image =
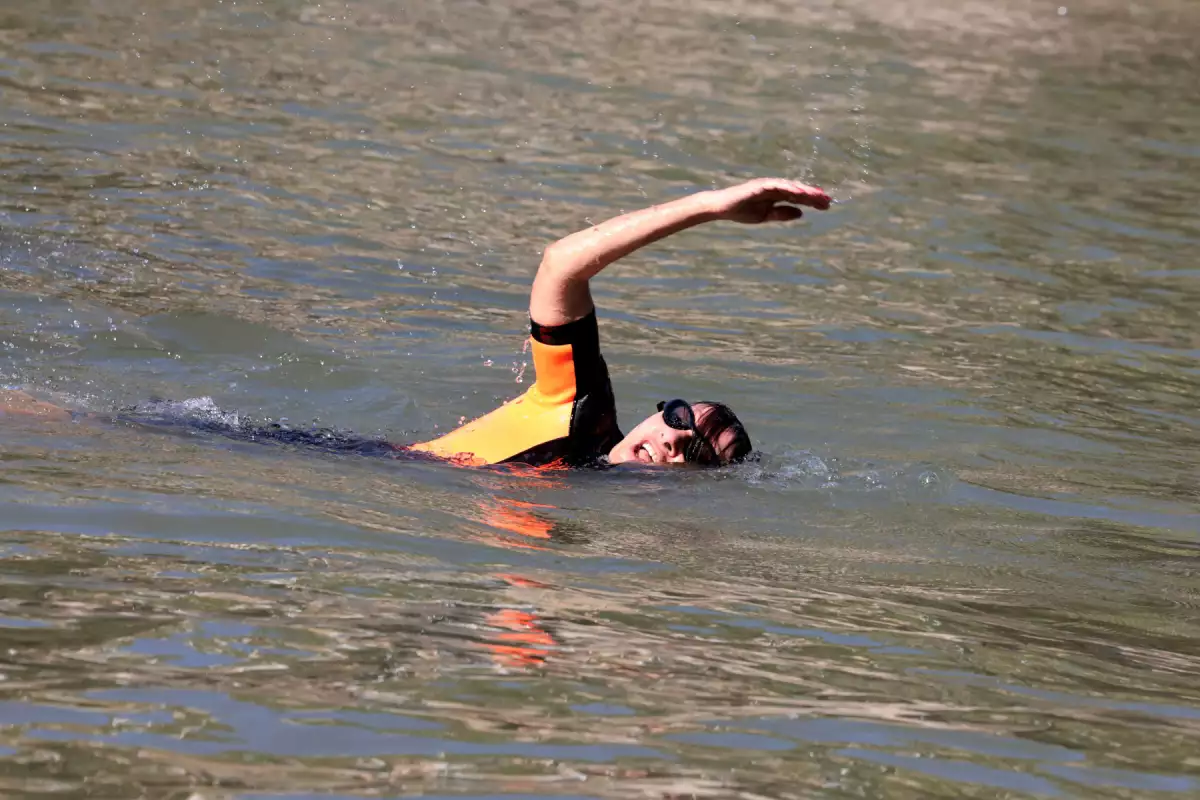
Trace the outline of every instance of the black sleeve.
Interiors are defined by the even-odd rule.
[[[597,318],[595,308],[589,314],[577,320],[565,324],[554,326],[543,325],[530,318],[531,335],[536,341],[549,345],[559,345],[570,344],[578,346],[594,344],[595,350],[599,351]]]
[[[621,437],[616,418],[615,400],[607,367],[600,351],[597,317],[594,308],[587,316],[563,325],[553,326],[542,325],[531,319],[531,335],[535,341],[548,345],[571,345],[575,370],[576,398],[572,413],[570,433],[572,462],[581,464],[594,461],[596,457],[604,455]]]

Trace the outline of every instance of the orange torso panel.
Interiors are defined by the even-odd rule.
[[[437,439],[413,445],[412,450],[425,452],[463,464],[483,465],[514,461],[543,465],[560,459],[577,466],[602,457],[621,439],[607,368],[599,351],[597,324],[594,311],[586,317],[563,326],[548,327],[532,323],[531,342],[536,381],[528,391],[499,408]]]

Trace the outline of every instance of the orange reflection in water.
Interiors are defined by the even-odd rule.
[[[541,518],[532,513],[531,509],[553,509],[553,506],[501,498],[497,498],[494,505],[483,504],[484,520],[489,526],[535,539],[549,540],[555,524],[553,520]],[[511,546],[535,546],[528,543],[523,543],[518,540],[507,542]]]
[[[484,645],[497,665],[510,668],[541,666],[558,643],[547,630],[535,610],[522,610],[515,608],[504,608],[486,615],[485,620],[488,625],[499,630]],[[500,536],[489,537],[490,543],[503,546],[543,550],[548,548],[536,542],[548,542],[556,523],[552,518],[537,515],[536,510],[554,510],[554,506],[500,497],[494,497],[480,503],[483,521],[490,527],[527,538],[534,541],[522,541]],[[545,590],[553,587],[534,579],[511,573],[500,573],[495,576],[517,590]]]
[[[536,613],[514,609],[502,609],[487,616],[487,624],[504,630],[494,636],[494,641],[483,644],[490,651],[495,662],[504,667],[529,667],[542,665],[557,645],[554,639],[543,627]]]

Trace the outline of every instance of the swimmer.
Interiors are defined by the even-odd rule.
[[[760,179],[725,189],[700,192],[668,203],[625,214],[569,236],[547,247],[533,284],[530,301],[531,334],[536,383],[523,396],[441,438],[413,446],[414,450],[485,465],[512,460],[543,464],[559,458],[572,465],[625,463],[723,465],[745,457],[752,449],[746,429],[727,405],[707,401],[690,404],[682,400],[667,401],[623,436],[617,426],[615,404],[606,364],[600,353],[596,314],[589,286],[590,280],[615,261],[660,239],[703,223],[722,220],[748,224],[791,221],[803,215],[798,205],[827,210],[831,199],[820,189],[785,179]]]
[[[657,465],[723,466],[745,458],[753,448],[745,428],[729,406],[713,401],[688,402],[680,398],[663,402],[625,436],[620,432],[608,369],[600,351],[596,311],[590,291],[590,280],[620,258],[670,235],[706,222],[725,221],[748,224],[791,221],[802,217],[800,206],[826,210],[832,201],[821,189],[786,179],[766,178],[719,190],[702,191],[664,204],[628,213],[570,235],[547,248],[533,283],[530,300],[531,344],[536,380],[526,393],[495,410],[435,440],[404,446],[327,429],[300,430],[278,425],[264,426],[230,420],[215,407],[197,423],[194,414],[183,414],[171,403],[132,409],[116,416],[125,421],[168,424],[173,421],[234,438],[297,444],[335,451],[377,455],[422,454],[473,467],[514,462],[533,465],[600,466],[632,462]],[[0,412],[60,419],[57,407],[36,401],[22,392],[0,393]]]

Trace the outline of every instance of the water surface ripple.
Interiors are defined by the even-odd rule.
[[[0,503],[0,793],[7,797],[692,797],[1161,797],[1200,795],[1200,496],[1198,492],[1200,157],[1196,73],[1200,10],[1187,0],[1045,2],[601,2],[530,0],[353,3],[17,0],[0,8],[0,381],[82,409],[103,410],[156,397],[415,440],[487,410],[529,384],[522,338],[528,285],[544,245],[591,220],[742,177],[776,173],[820,182],[840,203],[788,229],[702,228],[633,257],[596,283],[604,343],[626,426],[664,397],[723,398],[748,421],[763,458],[724,473],[535,475],[327,456],[130,426],[4,420]]]

